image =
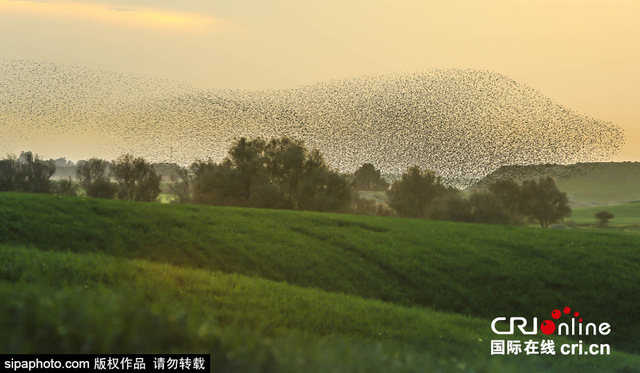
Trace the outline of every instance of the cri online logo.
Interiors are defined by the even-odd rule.
[[[557,331],[557,335],[608,335],[611,331],[611,326],[607,323],[602,323],[598,325],[594,323],[584,323],[578,311],[571,314],[571,307],[564,307],[562,311],[555,309],[551,312],[551,316],[555,321],[547,319],[540,324],[540,330],[543,334],[550,335]],[[498,330],[496,325],[500,322],[506,322],[508,317],[497,317],[492,321],[491,326],[493,332],[502,335],[514,335],[516,327],[522,334],[529,335],[537,334],[538,330],[538,320],[534,316],[530,331],[526,329],[528,322],[526,318],[522,317],[513,317],[509,318],[509,326],[508,330]],[[558,322],[564,314],[571,318],[569,322]]]

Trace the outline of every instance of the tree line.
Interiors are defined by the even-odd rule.
[[[131,155],[123,155],[115,161],[110,162],[96,158],[78,162],[76,169],[76,178],[87,196],[91,197],[112,199],[116,197],[127,200],[148,202],[155,201],[160,193],[160,184],[161,178],[149,163],[142,158],[135,158]],[[56,170],[55,162],[51,160],[45,161],[27,151],[20,159],[14,156],[9,156],[4,159],[0,160],[0,191],[5,191],[39,193],[47,193],[70,196],[78,196],[78,185],[71,178],[54,181],[50,180]]]
[[[148,202],[156,201],[163,187],[174,196],[174,202],[214,205],[385,215],[453,221],[516,225],[535,221],[545,228],[571,214],[566,194],[559,191],[552,178],[525,181],[520,184],[509,180],[495,182],[486,189],[465,194],[456,188],[445,186],[435,173],[413,166],[391,185],[372,164],[365,163],[352,174],[344,174],[330,168],[319,151],[307,149],[302,141],[285,137],[267,140],[241,138],[232,143],[227,155],[221,162],[197,160],[188,167],[172,165],[169,180],[164,185],[156,167],[142,158],[128,154],[110,162],[96,157],[76,163],[76,182],[70,178],[55,181],[49,180],[56,170],[54,161],[44,161],[28,152],[25,158],[8,157],[0,162],[0,191],[47,193],[76,196],[80,187],[85,195],[90,197]],[[386,195],[387,202],[376,202],[359,197],[362,190]]]
[[[485,189],[472,191],[468,197],[464,197],[459,189],[443,186],[440,177],[429,171],[423,171],[415,166],[402,175],[401,179],[393,184],[388,192],[389,205],[397,211],[400,216],[407,217],[466,222],[518,225],[530,222],[537,222],[543,229],[571,215],[567,194],[560,191],[551,177],[540,178],[539,180],[526,180],[519,184],[512,180],[502,180],[494,182]]]
[[[351,199],[352,189],[347,177],[331,169],[326,163],[321,153],[316,150],[308,151],[301,141],[284,137],[267,141],[260,139],[247,140],[243,137],[233,144],[227,157],[219,164],[212,161],[196,161],[190,166],[193,177],[193,200],[197,203],[218,205],[341,212],[345,211]]]
[[[0,160],[0,191],[11,191],[35,193],[50,193],[53,191],[50,179],[55,172],[55,164],[50,161],[44,161],[35,156],[30,153],[26,153],[24,159],[20,160],[14,156],[9,156],[5,159]]]

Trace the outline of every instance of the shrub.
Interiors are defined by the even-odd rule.
[[[614,218],[614,215],[606,211],[603,211],[596,214],[595,213],[595,218],[599,220],[598,225],[599,227],[603,227],[607,225],[609,222],[609,220]]]
[[[87,161],[78,162],[76,174],[82,188],[84,189],[87,196],[96,198],[113,199],[117,192],[117,186],[111,183],[110,179],[107,175],[107,168],[109,164],[107,161],[97,158],[92,158]]]
[[[396,210],[401,217],[421,218],[425,218],[429,216],[433,201],[444,193],[447,189],[441,182],[441,178],[431,171],[427,170],[423,171],[417,166],[412,166],[407,172],[403,174],[401,180],[394,182],[390,189],[387,193],[389,198],[389,205]]]
[[[78,185],[74,183],[70,176],[69,178],[65,179],[58,180],[54,185],[54,193],[58,195],[65,196],[70,196],[74,197],[77,196],[78,189]]]
[[[155,171],[151,165],[142,158],[134,158],[131,154],[127,154],[120,157],[115,161],[111,163],[111,172],[118,184],[118,198],[134,201],[150,202],[155,201],[160,193],[160,185],[161,177]]]

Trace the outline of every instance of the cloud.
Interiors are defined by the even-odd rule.
[[[88,2],[55,1],[39,0],[0,0],[0,11],[29,15],[43,15],[49,17],[84,20],[115,24],[128,27],[202,33],[219,32],[229,32],[228,22],[211,16],[199,14],[160,10],[142,7],[126,6],[119,6]]]

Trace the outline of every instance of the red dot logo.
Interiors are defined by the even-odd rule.
[[[544,334],[549,335],[555,332],[556,326],[554,322],[550,320],[546,320],[541,323],[540,329]]]
[[[584,320],[581,318],[580,317],[579,322],[582,322]]]
[[[569,307],[564,307],[563,311],[565,315],[566,314],[569,314],[571,311]]]
[[[574,315],[574,317],[578,317],[579,316],[579,312],[575,312]]]
[[[561,312],[557,309],[556,309],[551,312],[551,315],[553,319],[557,319],[561,317]]]

